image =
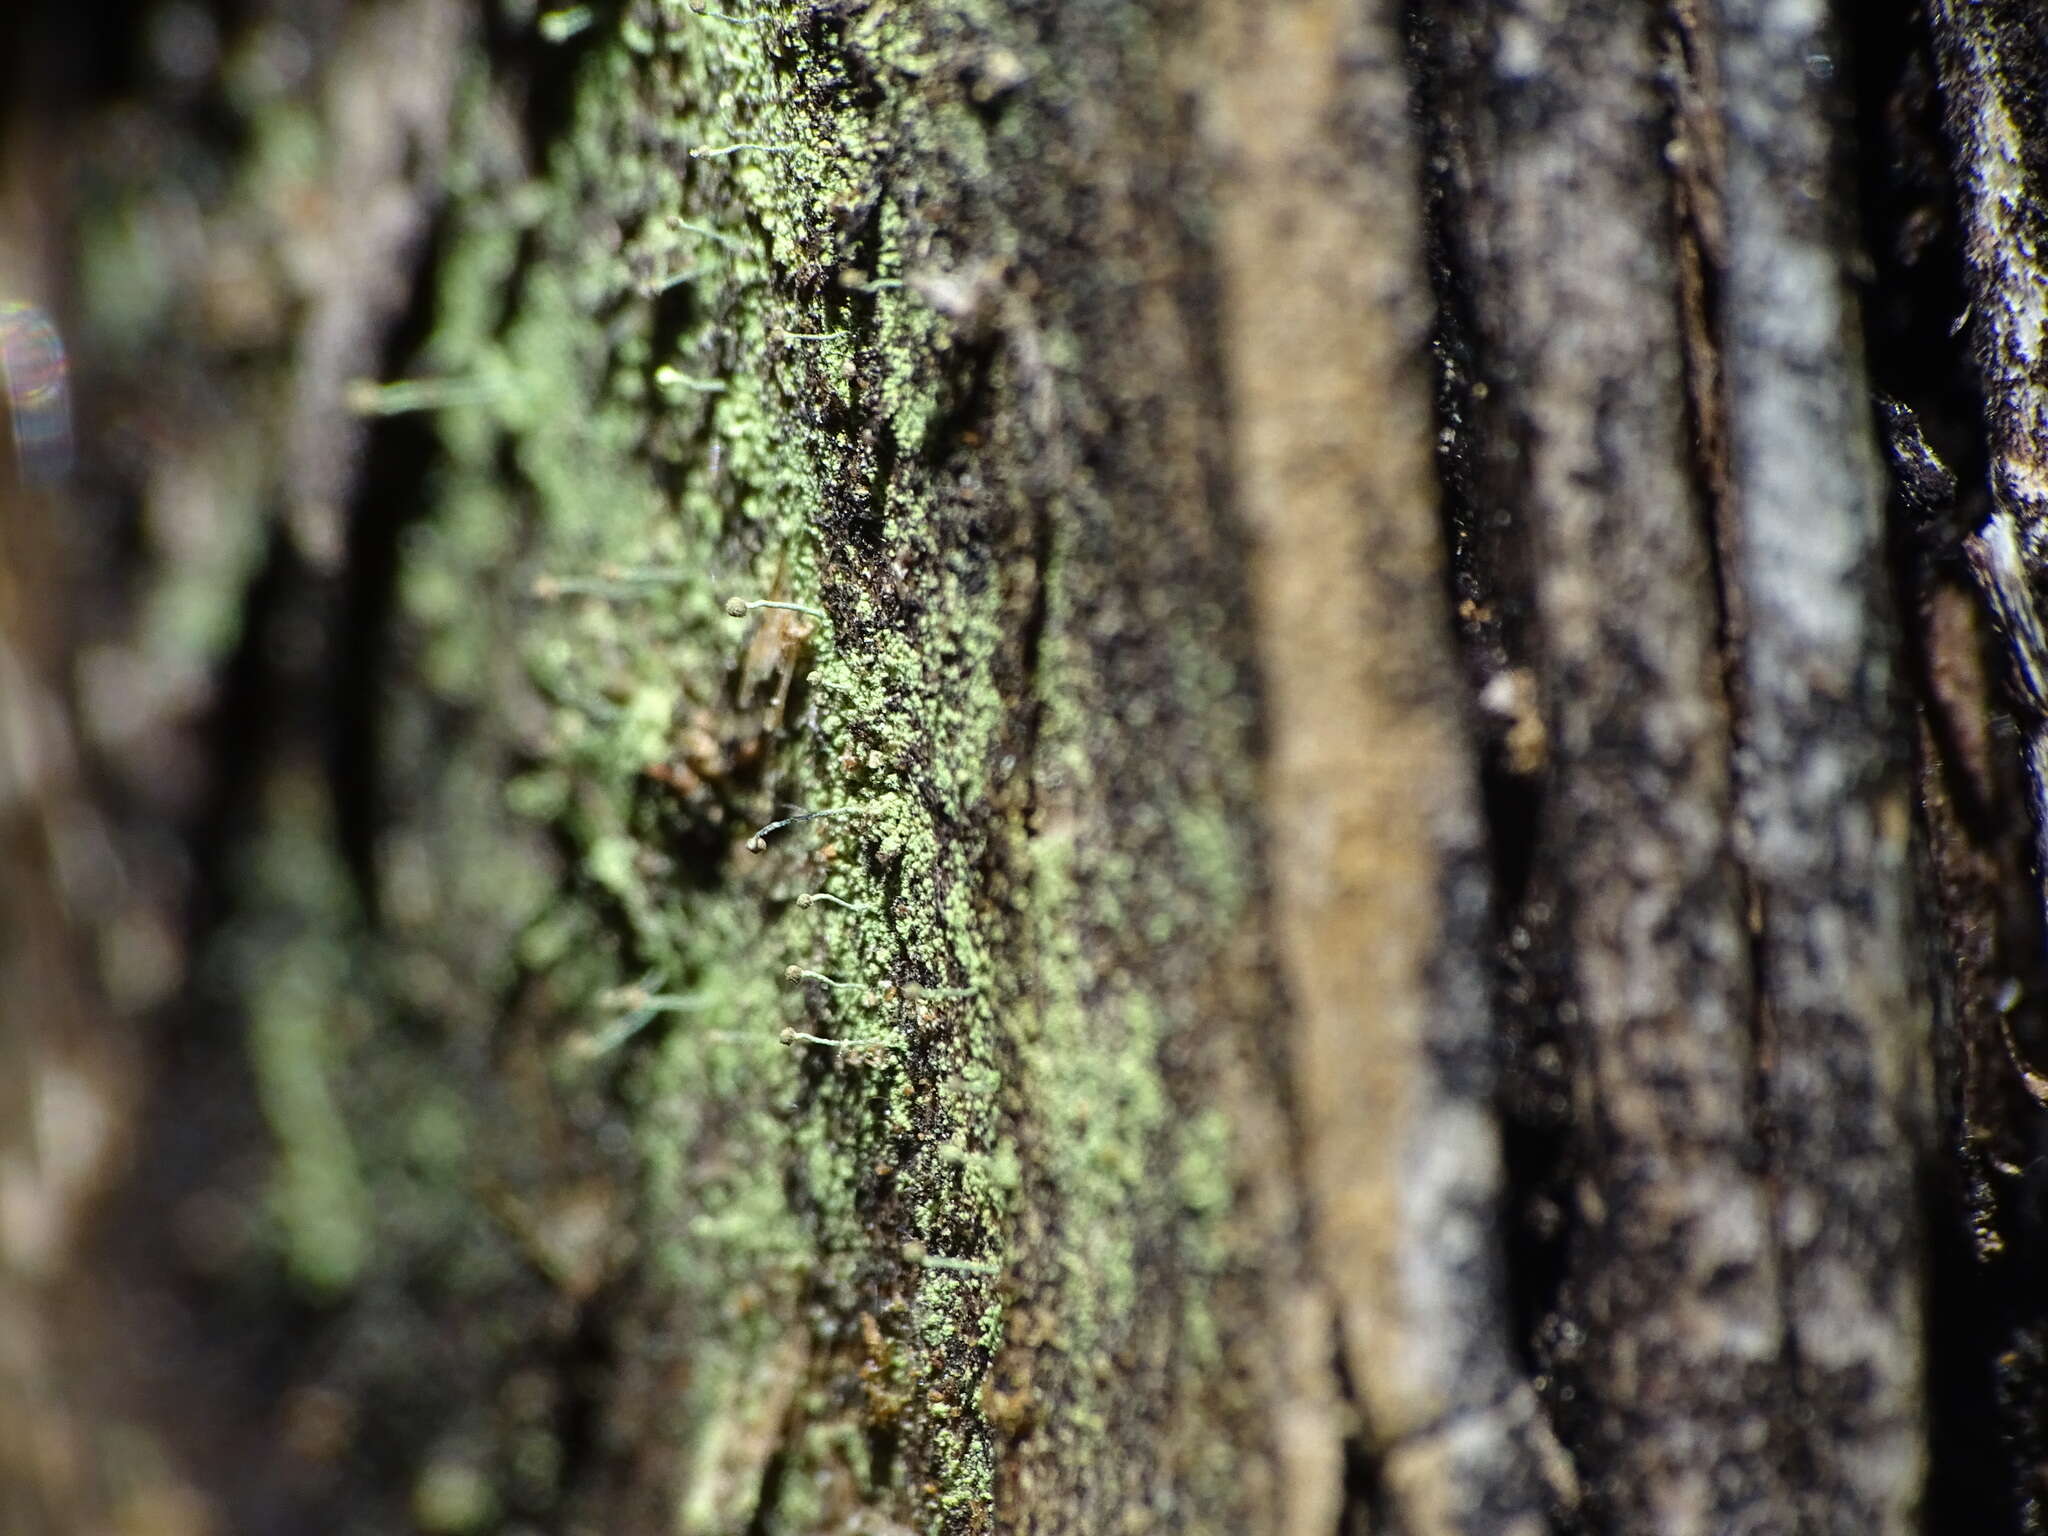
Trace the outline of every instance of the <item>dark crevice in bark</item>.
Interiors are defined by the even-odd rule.
[[[482,45],[493,81],[504,87],[504,99],[515,104],[528,164],[542,168],[572,122],[576,108],[578,79],[582,62],[613,41],[622,5],[600,0],[589,8],[597,14],[589,26],[560,41],[549,41],[527,13],[515,8],[481,7],[478,12],[482,29]]]
[[[1872,380],[1879,392],[1910,405],[1937,453],[1967,489],[1982,486],[1987,466],[1983,397],[1963,322],[1968,305],[1956,188],[1924,8],[1918,0],[1889,0],[1869,8],[1849,39],[1859,148],[1858,194],[1869,273],[1863,303]]]
[[[1720,344],[1723,307],[1721,269],[1726,257],[1724,106],[1716,81],[1712,37],[1703,34],[1694,0],[1672,0],[1665,10],[1666,56],[1663,78],[1673,146],[1669,184],[1677,243],[1691,466],[1704,527],[1716,617],[1719,681],[1730,702],[1738,752],[1744,711],[1739,650],[1742,637],[1742,594],[1734,574],[1737,534],[1729,501],[1727,385]]]
[[[183,840],[193,856],[193,895],[188,906],[188,949],[202,954],[223,917],[233,909],[234,857],[255,824],[255,794],[286,730],[289,713],[283,709],[275,658],[282,645],[279,630],[283,617],[303,601],[304,566],[282,526],[272,523],[263,558],[237,604],[242,623],[240,639],[222,669],[214,704],[204,725],[202,755],[212,771],[208,795]]]
[[[405,534],[429,512],[431,472],[440,451],[437,433],[423,413],[378,418],[367,433],[347,521],[346,567],[342,575],[337,630],[327,664],[334,705],[327,715],[325,750],[335,813],[337,846],[354,879],[365,916],[375,927],[381,903],[376,855],[381,831],[399,809],[390,803],[383,767],[390,672],[397,657],[393,626]],[[435,322],[432,275],[438,268],[444,232],[438,220],[415,256],[408,303],[383,347],[383,377],[402,377]]]
[[[1377,1459],[1368,1444],[1368,1429],[1361,1425],[1345,1435],[1342,1444],[1343,1496],[1335,1536],[1372,1536],[1390,1529],[1391,1512]],[[1338,1393],[1348,1413],[1355,1415],[1360,1412],[1360,1394],[1348,1365],[1340,1332],[1332,1329],[1329,1368]]]
[[[1986,1536],[2014,1536],[2023,1529],[2014,1497],[2016,1467],[1998,1396],[1998,1374],[1993,1362],[2011,1340],[2006,1321],[2012,1298],[1998,1295],[1964,1223],[1953,1179],[1930,1179],[1927,1225],[1929,1235],[1930,1477],[1923,1529],[1931,1536],[1953,1531],[1981,1532]]]
[[[331,1348],[336,1318],[279,1288],[257,1305],[221,1283],[192,1248],[192,1222],[241,1200],[255,1201],[271,1144],[242,1047],[245,1013],[202,969],[153,1021],[154,1083],[137,1131],[136,1173],[103,1218],[96,1266],[107,1276],[131,1277],[138,1290],[121,1322],[133,1327],[148,1316],[150,1357],[139,1394],[196,1467],[209,1469],[221,1501],[242,1528],[256,1531],[289,1529],[304,1506],[277,1479],[268,1447],[272,1413],[308,1360]],[[242,637],[226,666],[202,739],[213,782],[205,806],[185,836],[194,868],[187,944],[194,955],[215,955],[240,904],[241,867],[261,820],[261,787],[286,754],[310,755],[320,716],[320,689],[308,686],[306,636],[293,629],[319,601],[320,590],[281,523],[273,523],[267,553],[241,598]],[[366,1456],[336,1500],[373,1508],[388,1473]]]
[[[1467,57],[1453,74],[1447,53],[1478,47],[1473,37],[1425,6],[1410,5],[1403,18],[1421,145],[1426,254],[1435,306],[1432,334],[1440,505],[1448,551],[1447,590],[1471,712],[1480,727],[1479,782],[1486,825],[1494,938],[1490,996],[1496,1021],[1499,1066],[1496,1096],[1502,1133],[1506,1298],[1517,1357],[1550,1412],[1557,1409],[1547,1336],[1561,1296],[1571,1237],[1569,1035],[1557,1022],[1567,983],[1555,964],[1559,915],[1556,894],[1538,868],[1550,767],[1542,755],[1517,754],[1514,730],[1541,716],[1535,681],[1543,671],[1534,621],[1533,550],[1509,495],[1522,449],[1478,358],[1468,278],[1460,269],[1456,237],[1473,149],[1455,81],[1475,77]],[[1486,709],[1490,686],[1526,715]]]
[[[2003,660],[1960,557],[1961,538],[1989,514],[1984,399],[1969,340],[1961,218],[1925,6],[1909,0],[1872,8],[1852,36],[1863,236],[1871,270],[1862,311],[1872,378],[1885,403],[1878,416],[1893,457],[1892,575],[1906,621],[1907,662],[1918,714],[1925,898],[1944,941],[1930,960],[1939,999],[1934,1111],[1940,1159],[1927,1175],[1930,1469],[1926,1530],[2038,1531],[2041,1515],[2024,1468],[2039,1463],[2043,1445],[2038,1393],[2048,1268],[2042,1217],[2041,1111],[2026,1098],[2001,1036],[2009,1027],[2025,1049],[2041,1029],[2041,931],[2032,884],[2018,741],[1985,723],[2004,703],[1983,691],[2002,677]],[[1918,434],[1954,480],[1917,472]]]

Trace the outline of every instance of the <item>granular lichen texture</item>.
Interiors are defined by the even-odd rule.
[[[914,1529],[975,1532],[1040,1509],[1049,1529],[1262,1528],[1305,1457],[1324,1486],[1293,1497],[1335,1507],[1338,1422],[1276,1433],[1297,1386],[1271,1339],[1307,1274],[1285,1140],[1276,965],[1261,913],[1254,667],[1219,383],[1209,358],[1197,126],[1152,84],[1188,42],[1139,9],[885,8],[737,16],[635,6],[578,62],[563,136],[508,186],[518,156],[482,99],[457,136],[477,179],[451,210],[434,327],[411,366],[424,376],[489,383],[479,406],[440,413],[444,476],[405,580],[418,643],[481,686],[513,645],[545,696],[516,796],[566,839],[576,875],[524,933],[526,961],[562,1007],[626,1012],[630,1035],[595,1018],[567,1041],[605,1044],[564,1069],[612,1076],[633,1146],[638,1344],[679,1360],[660,1430],[680,1530],[814,1530],[864,1510]],[[478,634],[474,591],[531,597],[504,640]]]

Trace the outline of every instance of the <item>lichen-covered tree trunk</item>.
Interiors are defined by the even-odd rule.
[[[571,5],[168,1],[13,21],[0,296],[45,307],[70,345],[78,466],[54,491],[7,464],[0,541],[0,1526],[47,1532],[1251,1532],[1431,1536],[2048,1530],[2047,1080],[2039,829],[2048,706],[2029,626],[2041,559],[2048,40],[2026,6],[1583,0],[851,0]]]

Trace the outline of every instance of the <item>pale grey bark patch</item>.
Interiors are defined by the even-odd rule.
[[[1688,442],[1676,228],[1667,173],[1667,110],[1649,18],[1621,20],[1606,5],[1478,5],[1441,24],[1437,113],[1470,126],[1450,135],[1446,236],[1460,297],[1472,317],[1475,437],[1513,445],[1477,493],[1504,498],[1528,543],[1534,595],[1534,642],[1552,752],[1537,859],[1561,904],[1568,1009],[1557,1014],[1575,1072],[1573,1242],[1549,1357],[1573,1394],[1558,1409],[1600,1522],[1617,1529],[1698,1533],[1790,1528],[1797,1502],[1781,1434],[1787,1404],[1786,1322],[1768,1185],[1756,1166],[1752,987],[1742,873],[1733,848],[1730,707],[1722,685],[1711,552]]]
[[[1916,1275],[1915,1169],[1924,1138],[1925,999],[1910,974],[1910,812],[1883,549],[1883,501],[1857,317],[1845,264],[1853,224],[1843,194],[1841,48],[1821,9],[1802,0],[1729,0],[1706,8],[1708,45],[1717,50],[1725,142],[1725,251],[1717,303],[1729,430],[1723,580],[1735,589],[1741,850],[1761,920],[1756,952],[1765,1062],[1762,1108],[1800,1429],[1802,1517],[1812,1531],[1903,1532],[1914,1528],[1924,1474],[1921,1291]]]

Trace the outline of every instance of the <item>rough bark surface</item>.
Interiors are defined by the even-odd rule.
[[[995,0],[531,7],[116,4],[129,44],[101,50],[87,16],[10,21],[0,295],[49,309],[72,350],[79,466],[56,493],[0,468],[0,1520],[10,1531],[745,1532],[1806,1533],[2048,1529],[2048,1079],[2036,814],[2047,721],[2027,640],[2041,554],[2043,37],[2026,6],[1614,0]]]
[[[1328,3],[1233,15],[1211,47],[1233,61],[1213,132],[1226,166],[1219,186],[1223,340],[1239,496],[1252,534],[1253,590],[1266,683],[1274,920],[1297,1019],[1291,1028],[1306,1182],[1320,1269],[1336,1300],[1351,1381],[1396,1524],[1414,1532],[1547,1530],[1542,1464],[1552,1446],[1506,1336],[1498,1211],[1501,1175],[1483,961],[1488,908],[1477,789],[1443,608],[1446,558],[1431,457],[1419,185],[1399,35],[1390,14]]]
[[[1832,85],[1842,45],[1824,18],[1805,5],[1727,3],[1701,30],[1700,43],[1718,52],[1719,118],[1725,125],[1724,241],[1716,300],[1727,428],[1724,605],[1739,643],[1736,734],[1739,845],[1748,873],[1763,1073],[1759,1128],[1773,1169],[1773,1235],[1780,1251],[1797,1432],[1791,1451],[1803,1522],[1813,1530],[1903,1532],[1917,1528],[1923,1458],[1924,1368],[1915,1191],[1927,1123],[1926,1002],[1911,948],[1915,907],[1908,864],[1911,812],[1897,675],[1899,643],[1884,567],[1884,501],[1852,282],[1843,103]]]
[[[1536,692],[1548,727],[1550,785],[1537,858],[1552,868],[1561,921],[1579,1175],[1570,1196],[1577,1208],[1553,1367],[1575,1377],[1585,1467],[1616,1528],[1696,1531],[1769,1529],[1786,1516],[1784,1302],[1751,1100],[1758,1072],[1743,874],[1733,841],[1731,711],[1718,636],[1710,526],[1689,458],[1675,216],[1669,200],[1651,203],[1670,130],[1650,13],[1617,22],[1608,6],[1488,7],[1442,21],[1437,82],[1446,121],[1470,125],[1455,141],[1450,236],[1472,316],[1476,380],[1465,428],[1496,455],[1480,493],[1513,507],[1532,571]]]

